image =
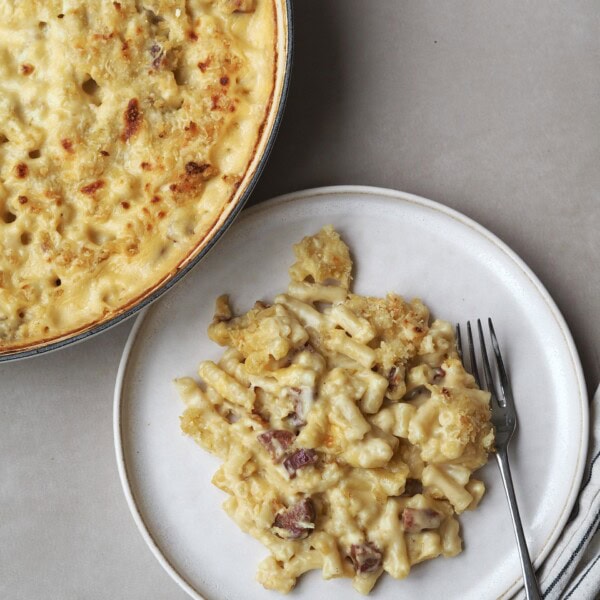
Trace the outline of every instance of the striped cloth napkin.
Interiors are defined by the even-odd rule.
[[[544,600],[598,600],[600,596],[600,386],[590,404],[590,436],[587,465],[584,474],[580,492],[571,517],[558,541],[537,573]],[[514,598],[520,600],[526,597],[522,591]]]

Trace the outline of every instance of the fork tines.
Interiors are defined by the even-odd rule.
[[[472,373],[478,386],[482,389],[486,389],[491,393],[492,397],[501,407],[513,406],[512,393],[494,327],[491,318],[488,318],[489,335],[493,352],[495,357],[495,368],[500,386],[500,393],[498,393],[490,362],[481,320],[477,318],[477,325],[483,376],[483,380],[480,374],[481,370],[476,357],[476,352],[470,320],[466,324],[469,361],[469,365],[466,364],[460,325],[456,324],[456,337],[457,349],[466,369]]]

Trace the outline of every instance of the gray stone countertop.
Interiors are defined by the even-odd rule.
[[[421,195],[461,211],[491,230],[519,254],[540,278],[564,314],[579,350],[589,390],[596,389],[600,376],[600,7],[595,0],[476,1],[396,0],[297,0],[295,7],[295,57],[292,83],[284,121],[270,160],[250,204],[296,189],[335,184],[362,184],[393,188]],[[112,438],[112,394],[119,360],[131,321],[80,345],[34,359],[0,365],[0,597],[7,599],[149,599],[182,600],[187,597],[162,569],[146,547],[129,514],[117,475]]]

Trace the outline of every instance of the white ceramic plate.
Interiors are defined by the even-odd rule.
[[[118,467],[130,509],[148,545],[169,574],[194,598],[242,600],[272,599],[278,595],[264,590],[254,579],[256,566],[267,550],[237,528],[220,507],[226,496],[209,482],[219,462],[179,432],[179,416],[183,409],[171,381],[178,376],[194,375],[200,358],[217,359],[222,350],[207,339],[206,330],[212,316],[215,296],[228,292],[237,311],[249,309],[256,299],[269,299],[287,286],[287,268],[293,261],[292,244],[331,222],[350,246],[355,260],[355,292],[380,296],[390,290],[407,297],[420,296],[436,315],[452,322],[492,316],[510,370],[521,426],[512,446],[512,469],[530,551],[538,565],[553,546],[570,513],[581,478],[587,444],[587,405],[580,363],[569,332],[552,299],[526,265],[499,240],[476,223],[444,206],[404,193],[365,187],[332,187],[296,193],[260,205],[244,213],[212,253],[166,297],[140,315],[125,349],[116,386],[114,421]],[[458,558],[433,560],[416,566],[404,582],[384,575],[372,593],[376,599],[431,598],[478,600],[511,596],[520,586],[520,570],[508,509],[494,460],[479,472],[489,490],[478,511],[461,516],[465,550]],[[304,576],[291,596],[298,600],[359,598],[347,579],[323,581],[317,571]]]

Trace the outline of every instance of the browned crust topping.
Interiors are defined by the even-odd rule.
[[[125,127],[121,137],[121,140],[125,142],[127,141],[138,132],[141,124],[142,116],[139,105],[139,101],[135,98],[130,100],[124,113],[124,119]]]
[[[185,170],[188,175],[199,175],[204,173],[212,166],[207,163],[199,164],[195,162],[191,161],[185,165]]]
[[[247,13],[255,11],[255,0],[224,0],[224,8],[229,12],[236,12]]]
[[[72,140],[66,138],[61,140],[61,145],[65,151],[70,152],[68,153],[73,153],[73,144]]]
[[[200,61],[197,65],[200,70],[204,73],[210,65],[211,61],[210,57],[204,61]]]
[[[29,170],[28,171],[28,166],[24,163],[18,163],[15,168],[15,171],[17,178],[21,179],[25,179],[27,177]]]
[[[104,187],[105,183],[101,180],[97,180],[79,189],[81,192],[88,195],[92,195],[96,193],[95,192]]]

